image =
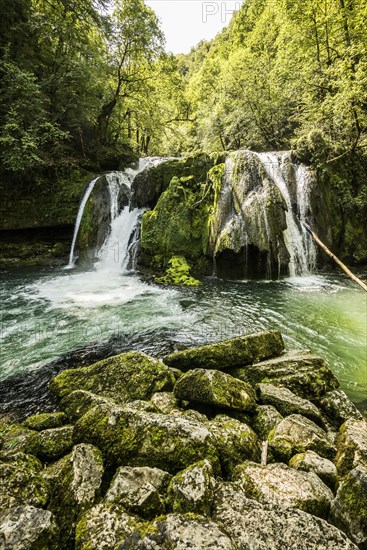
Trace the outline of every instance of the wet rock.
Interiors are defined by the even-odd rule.
[[[60,408],[64,410],[68,418],[71,422],[75,422],[89,410],[97,405],[112,403],[111,399],[104,398],[91,392],[83,390],[75,390],[70,393],[63,398],[60,403]]]
[[[47,462],[56,460],[65,455],[72,449],[73,445],[72,437],[73,433],[73,426],[63,426],[63,427],[45,430],[41,432],[36,433],[29,445],[29,451],[43,461]]]
[[[119,465],[149,466],[159,468],[174,473],[201,459],[207,458],[214,464],[218,466],[217,450],[214,445],[214,438],[206,426],[198,421],[178,416],[149,413],[131,410],[127,407],[112,407],[105,405],[93,408],[76,423],[74,431],[75,441],[82,441],[94,444],[100,448],[107,459]]]
[[[118,470],[105,497],[105,502],[119,504],[127,510],[146,518],[153,518],[161,514],[165,511],[164,502],[161,496],[165,491],[172,476],[166,472],[156,468],[142,467],[121,467]]]
[[[344,478],[332,503],[330,517],[333,523],[345,531],[356,544],[361,548],[367,548],[367,468],[359,466],[354,469]]]
[[[256,405],[255,395],[252,386],[234,378],[221,371],[205,369],[195,369],[188,372],[177,381],[174,390],[176,398],[196,403],[201,403],[224,409],[229,409],[239,411],[253,411]]]
[[[325,484],[332,488],[335,487],[337,480],[337,470],[335,465],[329,460],[319,456],[316,452],[308,450],[310,451],[293,456],[289,463],[289,466],[295,469],[309,472],[313,472],[319,476]]]
[[[347,421],[341,426],[337,440],[337,453],[335,461],[339,474],[344,475],[349,471],[359,465],[367,467],[367,422],[363,420],[360,421],[351,419]]]
[[[169,391],[173,389],[175,379],[170,369],[161,362],[141,352],[129,352],[103,360],[88,367],[72,370],[66,370],[51,380],[49,386],[52,391],[59,397],[63,397],[76,390],[86,390],[103,397],[110,398],[118,403],[124,403],[138,399],[149,399],[156,391]]]
[[[40,550],[58,547],[58,528],[56,524],[55,518],[51,512],[30,506],[20,506],[0,511],[0,547],[4,550]]]
[[[127,537],[141,527],[139,521],[135,518],[127,514],[125,510],[119,505],[106,503],[100,503],[85,513],[77,524],[75,546],[76,550],[89,550],[114,549],[119,541]]]
[[[267,440],[270,432],[283,420],[283,416],[271,405],[261,405],[257,407],[255,416],[253,422],[253,426],[255,431],[262,440]]]
[[[276,332],[263,332],[244,336],[217,343],[173,353],[163,358],[165,363],[171,367],[177,368],[184,371],[196,368],[203,368],[220,370],[224,370],[235,367],[240,367],[264,359],[277,356],[283,351],[284,346],[281,334]]]
[[[247,462],[235,468],[233,479],[238,482],[248,498],[253,498],[264,504],[284,507],[287,508],[297,508],[314,515],[327,518],[331,502],[334,497],[332,492],[320,479],[315,473],[295,470],[281,463],[264,466],[251,462]]]
[[[255,501],[247,498],[241,489],[230,483],[218,483],[215,492],[213,504],[213,519],[221,525],[231,536],[232,541],[240,548],[244,550],[282,550],[286,548],[292,550],[313,550],[320,548],[351,550],[357,550],[356,546],[339,530],[322,519],[296,509],[292,509],[264,507]]]
[[[325,394],[325,395],[320,401],[321,407],[330,422],[338,427],[348,419],[363,420],[363,417],[361,413],[347,396],[343,390],[334,390]]]
[[[68,419],[64,412],[56,412],[54,413],[49,413],[37,414],[29,417],[23,422],[23,426],[27,428],[39,431],[60,427],[67,423]]]
[[[192,465],[183,471],[178,473],[171,481],[168,492],[168,501],[174,513],[186,513],[190,512],[206,516],[210,515],[211,502],[213,490],[215,484],[215,480],[213,476],[213,469],[209,461],[203,460]]]
[[[305,399],[312,399],[321,397],[328,391],[335,389],[339,386],[339,383],[327,364],[322,358],[314,355],[307,351],[293,351],[269,360],[260,362],[247,367],[233,370],[228,373],[252,384],[269,383],[287,388],[297,395]]]
[[[300,415],[293,414],[287,417],[279,423],[269,436],[269,444],[275,455],[281,459],[287,461],[295,454],[306,452],[308,450],[313,450],[323,457],[330,458],[334,458],[336,450],[325,431],[310,420]]]
[[[231,541],[228,535],[215,523],[199,516],[195,517],[191,515],[173,515],[173,514],[156,521],[151,526],[150,533],[136,533],[123,541],[117,546],[118,550],[149,550],[174,549],[187,550],[191,549],[210,550],[235,550],[236,546]]]
[[[15,454],[3,453],[0,454],[0,508],[3,509],[13,507],[19,505],[45,506],[49,496],[49,485],[47,481],[42,478],[42,465],[40,461],[33,456],[20,452]]]
[[[154,404],[159,412],[165,414],[170,414],[174,410],[179,408],[178,402],[176,398],[172,392],[159,392],[152,395],[151,400]]]
[[[321,414],[317,407],[307,400],[299,397],[292,392],[287,388],[275,386],[272,384],[263,383],[258,385],[258,391],[261,403],[265,405],[273,405],[284,417],[293,414],[300,414],[318,423],[321,423]]]
[[[229,474],[236,465],[248,459],[256,461],[260,460],[261,449],[259,440],[255,432],[247,425],[237,420],[224,415],[218,415],[206,425],[214,437],[215,445],[218,450],[221,464],[224,473]]]
[[[7,452],[15,452],[13,453],[22,452],[27,452],[30,444],[35,434],[35,432],[18,424],[4,424],[0,423],[0,442],[2,451]]]

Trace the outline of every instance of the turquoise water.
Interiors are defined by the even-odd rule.
[[[152,331],[152,351],[156,347],[159,355],[159,344],[154,335],[165,329],[174,334],[176,345],[184,347],[227,338],[237,335],[267,329],[279,329],[283,334],[288,348],[307,348],[327,359],[348,395],[356,402],[367,399],[367,295],[350,281],[341,276],[321,275],[270,282],[239,281],[231,282],[207,278],[199,288],[185,289],[164,288],[140,280],[138,276],[103,271],[25,270],[12,269],[0,273],[2,311],[1,324],[0,380],[38,368],[72,349],[93,341],[104,341],[114,335],[122,334],[138,336],[140,332]]]

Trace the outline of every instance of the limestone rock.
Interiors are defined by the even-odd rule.
[[[125,509],[146,518],[153,518],[161,514],[165,511],[164,502],[161,496],[165,491],[171,478],[170,474],[157,468],[141,467],[120,467],[115,475],[108,491],[105,497],[105,501],[109,503],[121,504]]]
[[[58,547],[58,528],[56,524],[55,518],[52,513],[46,510],[41,509],[30,506],[20,506],[0,511],[0,547],[4,550],[41,550]]]
[[[283,420],[283,416],[278,412],[276,408],[271,405],[261,405],[257,407],[255,416],[253,422],[253,426],[256,432],[262,440],[267,440],[270,432]]]
[[[77,524],[75,546],[76,550],[89,550],[114,549],[119,541],[127,537],[141,527],[139,521],[135,518],[127,514],[125,510],[119,505],[108,503],[100,503],[89,510],[85,513]]]
[[[332,499],[334,498],[332,491],[325,485],[315,473],[311,472],[305,472],[290,468],[284,464],[278,463],[262,466],[253,462],[248,462],[236,467],[234,474],[233,479],[239,483],[245,494],[249,498],[253,498],[264,504],[284,507],[287,508],[296,508],[320,517],[327,517]]]
[[[258,390],[260,398],[260,402],[265,405],[273,405],[284,417],[293,414],[300,414],[312,420],[317,423],[321,423],[321,414],[317,407],[308,400],[300,398],[288,389],[283,387],[279,387],[272,384],[264,383],[258,384]]]
[[[351,419],[347,421],[341,426],[338,438],[337,439],[337,453],[335,463],[340,475],[344,475],[349,471],[359,465],[367,467],[367,423],[364,419],[360,421]]]
[[[229,371],[229,373],[245,381],[252,383],[253,385],[264,382],[283,386],[302,398],[309,399],[319,398],[329,391],[337,388],[339,383],[327,364],[322,358],[314,355],[307,351],[292,351],[275,358],[257,363],[250,366]]]
[[[196,368],[205,368],[210,369],[225,370],[229,368],[238,367],[264,359],[277,356],[283,351],[284,346],[281,334],[276,332],[263,332],[235,338],[229,340],[200,347],[173,353],[164,358],[164,363],[170,366],[184,371]]]
[[[232,541],[242,550],[282,550],[286,548],[290,550],[314,550],[318,548],[325,548],[336,550],[357,550],[356,546],[339,530],[322,519],[296,509],[288,509],[281,507],[265,507],[253,500],[247,498],[241,489],[230,483],[218,483],[215,491],[213,507],[213,519],[221,525],[231,536]]]
[[[324,397],[321,399],[320,404],[329,421],[338,427],[348,419],[363,420],[363,417],[361,413],[347,396],[344,391],[338,389],[326,393]]]
[[[127,407],[113,407],[104,405],[92,409],[76,423],[74,431],[75,441],[82,441],[94,444],[100,448],[107,459],[119,465],[149,466],[159,468],[174,473],[201,459],[207,458],[218,467],[218,459],[213,436],[204,424],[184,417],[142,412],[132,410]]]
[[[313,451],[309,450],[307,451],[293,456],[289,463],[290,467],[308,472],[313,472],[319,476],[323,480],[325,484],[332,488],[335,487],[337,480],[337,469],[333,462],[320,456]]]
[[[170,391],[173,387],[175,378],[170,369],[161,362],[141,352],[128,352],[98,362],[88,367],[64,371],[50,381],[49,388],[59,397],[63,397],[76,390],[86,390],[103,397],[110,398],[118,403],[124,403],[138,399],[149,399],[156,391]]]
[[[175,398],[195,403],[200,403],[223,409],[229,409],[237,411],[253,411],[256,405],[255,395],[252,386],[232,377],[225,373],[217,370],[201,369],[196,369],[189,371],[177,381],[174,390]]]
[[[67,454],[72,449],[73,445],[72,437],[73,433],[73,426],[63,426],[59,428],[48,429],[41,432],[37,432],[34,436],[29,445],[29,451],[43,461],[53,461]]]
[[[63,398],[60,403],[60,407],[65,413],[71,422],[75,422],[89,410],[95,406],[103,404],[113,403],[110,399],[105,398],[88,391],[82,390],[75,390]]]
[[[50,413],[37,414],[29,417],[23,422],[23,426],[38,431],[54,428],[60,427],[67,423],[67,416],[62,412],[56,412]]]
[[[206,516],[210,515],[211,502],[213,490],[215,483],[213,476],[213,468],[208,460],[203,460],[192,465],[188,468],[178,473],[171,481],[168,492],[168,499],[174,513],[186,513],[190,512]]]
[[[310,420],[300,415],[293,414],[287,417],[279,423],[269,436],[269,444],[275,455],[284,460],[288,460],[295,454],[306,452],[308,450],[313,450],[323,457],[329,458],[333,458],[336,450],[325,431]]]
[[[349,535],[352,540],[362,548],[367,548],[367,468],[360,466],[356,466],[343,480],[339,488],[335,499],[332,503],[330,516],[332,521]]]
[[[173,411],[179,408],[178,402],[173,392],[158,392],[153,394],[151,398],[152,404],[153,402],[159,412],[165,414],[169,414]]]
[[[13,453],[22,452],[27,453],[29,449],[29,445],[33,438],[35,434],[35,432],[18,424],[4,424],[0,423],[0,439],[1,447],[2,451],[7,452],[15,452]]]

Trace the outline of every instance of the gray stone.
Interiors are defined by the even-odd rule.
[[[256,433],[257,433],[261,440],[267,440],[270,432],[283,420],[283,416],[271,405],[261,405],[256,408],[256,413],[253,420],[253,427]]]
[[[321,423],[321,414],[317,407],[308,400],[299,397],[289,390],[289,389],[271,384],[266,383],[258,384],[258,390],[260,398],[260,402],[265,405],[273,405],[284,417],[293,414],[300,414],[318,423]]]
[[[206,516],[210,515],[211,502],[215,481],[213,477],[213,470],[209,461],[203,460],[192,465],[188,468],[178,473],[172,480],[169,487],[168,496],[168,500],[174,513],[186,513],[190,512]]]
[[[57,548],[58,530],[54,516],[50,511],[44,510],[30,506],[20,506],[0,511],[0,547],[4,550],[29,550]]]
[[[307,451],[293,456],[289,463],[290,467],[308,472],[313,472],[319,476],[329,487],[334,488],[337,481],[337,468],[331,461],[320,456],[313,451],[309,450]]]
[[[206,404],[221,409],[228,409],[238,411],[249,411],[254,410],[256,403],[255,394],[252,386],[232,377],[225,373],[217,370],[201,369],[195,369],[189,371],[177,381],[174,390],[176,398],[194,403]]]
[[[31,441],[29,445],[29,452],[30,452],[45,462],[54,461],[67,454],[72,449],[73,445],[72,434],[73,436],[73,426],[68,425],[57,428],[49,429],[36,433]]]
[[[2,451],[7,452],[11,452],[16,453],[21,452],[25,453],[29,452],[29,443],[34,439],[35,432],[18,424],[2,424],[0,421],[0,439],[1,447]]]
[[[290,415],[277,425],[269,436],[269,444],[275,455],[281,459],[287,461],[295,454],[306,452],[308,450],[313,450],[323,457],[330,458],[334,458],[336,450],[325,431],[310,420],[300,415]]]
[[[29,417],[23,422],[23,426],[38,431],[54,428],[60,427],[67,423],[68,417],[62,412],[55,412],[52,413],[37,414]]]
[[[237,466],[234,472],[233,479],[239,483],[245,494],[249,498],[253,498],[264,504],[277,506],[281,506],[287,508],[297,508],[317,516],[324,517],[328,516],[331,501],[334,497],[332,492],[320,479],[317,475],[312,472],[306,472],[292,469],[284,464],[271,464],[264,466],[250,462]]]
[[[173,411],[179,409],[178,401],[172,392],[159,392],[152,395],[151,399],[152,403],[156,406],[158,412],[165,414],[169,414]]]
[[[60,403],[60,407],[65,413],[71,422],[75,422],[95,406],[99,405],[112,403],[111,399],[104,398],[89,391],[81,390],[74,390],[63,398]]]
[[[334,390],[325,394],[325,395],[320,401],[321,407],[330,422],[338,427],[344,422],[349,419],[363,420],[363,417],[361,413],[347,396],[343,390]]]
[[[347,421],[341,426],[338,437],[336,442],[337,446],[337,453],[335,461],[339,474],[344,475],[349,471],[359,465],[367,467],[367,423],[364,419],[360,421],[351,419]]]

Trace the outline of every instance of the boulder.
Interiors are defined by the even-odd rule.
[[[166,472],[156,468],[142,467],[129,467],[125,466],[118,469],[106,494],[105,499],[106,503],[113,503],[121,505],[127,510],[140,516],[146,518],[153,518],[165,512],[164,500],[160,497],[165,491],[172,476]]]
[[[225,373],[217,370],[201,369],[195,369],[189,371],[177,381],[174,389],[174,393],[177,399],[184,400],[195,403],[206,404],[218,408],[239,411],[250,411],[255,409],[256,403],[254,390],[250,385],[232,377]]]
[[[331,505],[330,520],[348,534],[353,541],[361,548],[367,548],[367,469],[362,466],[357,466],[344,478],[340,485],[336,496]]]
[[[320,479],[314,472],[306,472],[290,468],[284,464],[278,463],[262,466],[252,462],[248,462],[241,465],[237,466],[234,472],[233,479],[239,483],[245,494],[249,498],[253,498],[264,504],[289,508],[296,508],[320,517],[327,518],[331,502],[334,497],[332,492]]]
[[[43,461],[47,462],[56,460],[67,454],[72,449],[73,445],[72,437],[73,433],[73,426],[67,425],[69,426],[63,426],[59,428],[48,429],[35,434],[29,445],[29,451]]]
[[[235,367],[241,367],[263,359],[274,357],[282,353],[284,346],[281,334],[276,331],[272,332],[263,332],[239,337],[217,343],[207,345],[200,347],[177,352],[171,354],[163,358],[164,363],[172,367],[185,371],[196,368],[203,368],[219,370],[224,370]]]
[[[351,550],[357,550],[356,546],[339,530],[324,520],[299,510],[280,507],[272,508],[263,506],[253,500],[248,499],[240,488],[230,483],[217,483],[213,503],[213,519],[221,525],[230,535],[237,548],[245,550],[282,550],[286,548],[290,550],[313,550],[320,548]]]
[[[156,391],[169,391],[173,389],[175,378],[171,370],[160,361],[140,352],[127,352],[98,362],[91,366],[70,370],[66,370],[51,380],[48,386],[56,395],[61,398],[76,390],[86,390],[103,397],[110,398],[118,403],[124,403],[138,399],[149,399]]]
[[[22,452],[27,453],[28,451],[29,445],[33,438],[35,434],[35,432],[18,424],[4,424],[0,423],[0,444],[2,451],[7,452],[15,452],[13,453]]]
[[[56,524],[55,518],[51,512],[46,510],[40,509],[29,505],[0,510],[0,547],[4,550],[41,550],[54,548],[58,548],[58,528]]]
[[[127,514],[125,510],[119,505],[108,503],[100,503],[89,510],[83,515],[77,525],[76,530],[75,546],[76,550],[91,550],[112,549],[117,548],[117,543],[121,540],[126,538],[138,529],[141,525],[137,519]]]
[[[190,550],[194,549],[207,550],[235,550],[236,546],[231,541],[228,535],[215,523],[203,517],[190,514],[186,515],[176,515],[172,514],[155,521],[150,527],[147,533],[135,533],[121,542],[116,548],[119,550],[158,550],[169,549]]]
[[[168,501],[174,513],[186,513],[190,512],[206,516],[210,516],[211,503],[215,480],[213,476],[213,468],[208,460],[203,460],[192,465],[188,468],[178,473],[171,481],[168,492]]]
[[[334,425],[338,427],[348,419],[363,420],[363,416],[353,403],[347,396],[344,391],[338,389],[326,393],[324,397],[320,401],[320,405],[328,420]]]
[[[67,423],[68,419],[64,412],[55,412],[53,413],[49,413],[37,414],[29,417],[23,422],[23,426],[27,428],[39,431],[60,427]]]
[[[269,435],[269,444],[276,457],[287,461],[295,454],[306,452],[308,450],[313,450],[323,457],[330,458],[334,458],[336,450],[325,431],[310,420],[300,415],[293,414],[281,421]]]
[[[36,457],[19,452],[15,454],[3,453],[0,454],[0,508],[2,509],[14,507],[20,505],[45,506],[48,500],[49,494],[49,485],[47,481],[42,478],[42,464]]]
[[[255,432],[247,425],[237,420],[224,415],[218,415],[206,425],[214,438],[215,445],[218,451],[222,469],[225,474],[230,474],[236,465],[248,459],[255,461],[260,460],[261,448],[259,440]]]
[[[307,351],[291,351],[273,359],[260,362],[244,368],[235,369],[228,372],[230,374],[254,385],[261,383],[269,383],[287,388],[297,395],[305,399],[314,399],[323,396],[326,392],[337,388],[339,383],[327,364],[322,358],[314,355]]]
[[[254,417],[252,425],[253,425],[255,431],[262,440],[267,440],[270,432],[283,420],[283,416],[278,412],[276,408],[271,405],[261,405],[257,407],[255,416]]]
[[[110,399],[105,398],[88,391],[82,390],[75,390],[63,398],[60,403],[60,407],[66,414],[70,422],[75,422],[89,410],[97,405],[112,403]]]
[[[158,392],[153,394],[151,398],[152,403],[156,406],[158,412],[165,414],[169,414],[173,411],[179,409],[178,402],[173,392]]]
[[[213,436],[204,424],[190,418],[153,413],[142,412],[124,407],[103,405],[92,409],[75,424],[74,435],[75,441],[82,441],[94,444],[102,450],[106,459],[118,465],[151,466],[174,473],[201,459],[207,458],[218,467],[218,458]]]
[[[341,426],[338,437],[336,442],[337,446],[337,453],[335,461],[339,474],[344,475],[349,471],[359,465],[367,467],[367,423],[364,419],[360,421],[351,419],[347,421]]]
[[[323,480],[325,484],[332,488],[335,487],[337,480],[337,469],[333,462],[320,456],[313,451],[309,450],[307,451],[293,456],[289,463],[289,466],[295,469],[309,472],[313,472],[319,476]]]
[[[287,388],[266,383],[260,383],[258,386],[258,392],[260,403],[267,405],[273,405],[284,417],[293,414],[299,414],[310,419],[319,424],[321,423],[321,414],[317,407],[308,400],[299,397]]]

